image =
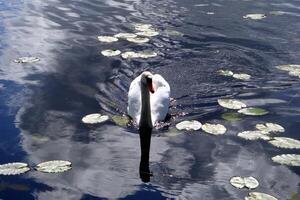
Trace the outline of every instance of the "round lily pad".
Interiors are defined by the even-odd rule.
[[[184,36],[184,34],[178,31],[174,30],[168,30],[168,29],[163,32],[168,36],[182,36],[180,37]]]
[[[67,171],[71,169],[71,162],[62,160],[52,160],[54,161],[49,161],[43,162],[39,164],[35,167],[37,171],[48,173],[58,173]]]
[[[280,155],[279,155],[272,157],[272,160],[277,163],[291,166],[300,166],[300,155],[296,154],[282,154]]]
[[[198,130],[200,129],[202,125],[199,121],[193,120],[189,121],[183,121],[177,124],[176,123],[176,128],[179,130]]]
[[[127,38],[127,41],[135,43],[145,43],[149,42],[149,38],[141,37],[137,37],[133,38]]]
[[[114,37],[119,38],[127,39],[128,38],[133,38],[137,37],[137,35],[133,33],[117,33],[119,34],[115,34]]]
[[[227,76],[233,76],[234,74],[232,71],[228,70],[218,70],[218,72],[220,75]]]
[[[30,169],[27,163],[15,162],[13,163],[9,163],[0,165],[0,175],[16,175],[24,173],[30,170]]]
[[[240,113],[232,112],[226,112],[228,113],[223,113],[221,116],[222,118],[228,121],[236,121],[241,120],[241,115]]]
[[[294,64],[289,64],[287,65],[282,65],[276,66],[276,68],[281,70],[289,72],[289,75],[294,76],[298,76],[296,77],[300,78],[300,65]]]
[[[17,63],[31,63],[40,61],[41,60],[37,57],[22,57],[15,59],[14,62]]]
[[[98,36],[98,40],[102,42],[106,42],[109,43],[118,41],[118,38],[111,36]]]
[[[241,80],[250,80],[251,76],[248,74],[242,73],[238,73],[240,74],[233,74],[233,78]]]
[[[225,134],[226,130],[226,127],[220,124],[214,124],[206,123],[200,128],[203,128],[201,129],[207,133],[215,135],[220,135]]]
[[[245,115],[258,116],[260,116],[265,115],[269,113],[267,110],[260,108],[252,107],[248,107],[250,108],[245,108],[238,110],[238,113],[241,113]]]
[[[286,137],[274,137],[273,139],[268,142],[275,146],[280,148],[295,149],[300,149],[300,141],[298,140]]]
[[[230,109],[240,109],[246,107],[246,106],[247,105],[242,102],[238,100],[232,99],[218,99],[218,104],[223,107]]]
[[[121,57],[125,59],[134,58],[138,58],[139,55],[135,52],[131,51],[128,51],[123,53],[122,52]]]
[[[121,52],[120,50],[115,50],[107,49],[109,50],[105,50],[101,51],[101,54],[104,56],[111,57],[112,56],[116,56],[122,53]]]
[[[133,25],[136,30],[141,31],[145,31],[152,30],[153,29],[151,24],[136,23],[133,24]]]
[[[138,57],[143,58],[147,58],[156,57],[157,55],[157,53],[153,51],[147,51],[149,50],[145,51],[141,51],[137,53],[138,55]]]
[[[271,132],[275,132],[273,133],[280,132],[284,132],[285,130],[281,125],[273,123],[266,123],[264,124],[256,124],[256,129],[261,130],[259,131],[269,132],[267,133]]]
[[[265,14],[264,14],[248,14],[242,17],[245,19],[247,19],[250,18],[248,19],[259,20],[267,17],[266,16]]]
[[[127,126],[129,124],[130,120],[127,116],[112,115],[110,116],[111,118],[117,125],[122,126]]]
[[[245,197],[245,200],[278,200],[278,199],[268,194],[259,192],[251,192],[248,194],[249,195]]]
[[[260,139],[265,140],[269,140],[272,138],[264,133],[265,132],[259,131],[245,131],[238,133],[238,135],[237,136],[247,140],[256,140]]]
[[[230,183],[235,187],[240,189],[245,187],[250,189],[254,189],[258,187],[259,186],[259,182],[255,178],[250,176],[251,177],[241,177],[235,176],[230,179]]]
[[[152,30],[147,30],[145,31],[137,32],[136,35],[148,37],[153,37],[159,35],[159,32]]]
[[[82,118],[82,122],[88,124],[94,124],[103,122],[109,119],[109,117],[105,115],[102,115],[98,113],[93,113],[95,114],[90,114],[85,116]]]

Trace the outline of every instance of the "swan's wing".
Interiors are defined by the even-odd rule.
[[[167,114],[169,109],[170,93],[170,87],[166,80],[160,75],[159,74],[155,74],[152,79],[155,90],[155,92],[154,93],[150,95],[151,111],[151,116],[153,124],[157,121],[159,121],[164,120]]]
[[[128,103],[127,112],[128,114],[132,119],[138,123],[139,123],[140,116],[141,112],[141,89],[140,82],[141,76],[139,76],[133,80],[130,85],[130,87],[128,93]]]

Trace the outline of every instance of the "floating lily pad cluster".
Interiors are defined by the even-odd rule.
[[[282,70],[282,71],[286,71],[290,74],[289,75],[298,77],[299,79],[300,77],[300,65],[292,64],[288,64],[290,65],[282,65],[276,66],[276,68]]]
[[[127,126],[130,122],[130,120],[128,116],[124,115],[123,116],[117,115],[102,115],[99,113],[92,113],[94,114],[89,114],[83,117],[81,120],[84,124],[94,125],[95,124],[99,124],[108,121],[110,119],[116,124],[120,126]]]
[[[220,70],[217,72],[221,75],[229,77],[232,77],[236,79],[243,80],[249,80],[251,79],[251,75],[244,73],[235,73],[229,70]]]
[[[113,36],[98,36],[99,41],[107,43],[116,42],[120,39],[124,39],[130,42],[141,44],[146,43],[150,41],[150,37],[153,37],[159,35],[159,32],[155,30],[151,24],[134,23],[133,26],[136,31],[135,33],[120,33],[116,34]],[[146,51],[137,51],[139,52],[131,51],[127,51],[122,53],[120,50],[114,49],[108,49],[101,51],[101,54],[108,57],[121,55],[121,57],[125,59],[138,58],[145,58],[143,59],[154,57],[158,55],[156,52],[148,50]]]
[[[246,115],[259,116],[268,114],[268,110],[267,112],[265,109],[253,107],[247,107],[247,105],[243,102],[239,100],[235,99],[218,99],[218,104],[223,107],[225,108],[234,110],[238,110],[238,114],[239,113]]]
[[[71,164],[72,166],[71,162],[62,160],[52,160],[54,161],[49,161],[41,163],[35,166],[35,169],[38,171],[48,173],[59,173],[67,171],[71,169],[72,168]],[[27,163],[15,162],[11,163],[9,163],[0,165],[0,175],[17,175],[22,174],[27,172],[31,169]]]

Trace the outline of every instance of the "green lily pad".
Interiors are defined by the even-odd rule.
[[[109,43],[118,41],[118,38],[111,36],[99,36],[97,37],[99,41]]]
[[[248,194],[249,195],[245,197],[245,200],[278,200],[278,199],[268,194],[259,192],[251,192]]]
[[[220,124],[214,124],[206,123],[200,128],[203,128],[201,129],[207,133],[215,135],[220,135],[225,134],[226,130],[227,130],[226,127]]]
[[[218,70],[218,72],[220,75],[227,76],[233,76],[234,74],[232,71],[228,70]]]
[[[265,140],[269,140],[272,138],[264,133],[266,132],[258,131],[245,131],[238,133],[238,135],[237,136],[247,140],[256,140],[260,139]]]
[[[300,149],[300,141],[298,140],[286,137],[274,137],[273,139],[268,142],[275,146],[280,148],[295,149]]]
[[[258,187],[259,186],[259,182],[255,178],[250,176],[251,177],[245,177],[233,176],[235,177],[231,177],[230,181],[231,185],[233,185],[235,187],[240,189],[245,187],[250,189],[254,189]]]
[[[268,132],[268,133],[272,132],[276,133],[277,132],[284,132],[285,130],[281,125],[273,123],[267,123],[263,124],[256,124],[256,129],[260,130],[261,131]]]
[[[9,163],[0,165],[0,175],[16,175],[25,173],[29,171],[30,169],[27,163],[15,162],[13,163]]]
[[[163,32],[168,36],[175,36],[176,38],[176,36],[180,37],[184,36],[184,34],[178,31],[174,30],[168,30],[168,29]]]
[[[279,155],[272,157],[272,160],[277,163],[285,165],[294,166],[300,166],[300,155],[296,154],[283,154]]]
[[[241,115],[240,113],[232,112],[226,112],[228,113],[223,113],[221,116],[222,118],[228,121],[236,121],[241,120]]]
[[[238,110],[238,113],[241,113],[245,115],[258,116],[260,116],[265,115],[269,113],[267,110],[261,108],[253,107],[248,107],[250,108],[245,108]]]
[[[90,114],[85,116],[82,118],[82,122],[88,124],[92,124],[101,123],[108,120],[109,118],[108,116],[99,114],[100,113],[93,113],[95,114]]]
[[[179,129],[173,128],[169,128],[168,132],[165,133],[166,136],[171,137],[175,137],[182,134],[184,132],[177,130]]]
[[[251,76],[248,74],[243,73],[239,73],[237,74],[233,74],[233,78],[241,80],[250,80]]]
[[[248,19],[259,20],[267,17],[266,16],[265,14],[264,14],[248,14],[242,17],[245,19],[247,19],[250,18]]]
[[[17,63],[32,63],[40,61],[41,60],[37,57],[22,57],[15,59],[14,62]]]
[[[183,121],[177,124],[176,123],[176,128],[179,130],[198,130],[200,129],[202,125],[199,121],[193,120],[189,121]]]
[[[130,121],[129,117],[125,116],[113,115],[110,116],[111,118],[117,125],[122,126],[127,126],[130,122]]]
[[[134,38],[127,38],[127,41],[140,44],[141,43],[146,43],[150,41],[149,38],[141,37],[136,37]]]
[[[49,161],[43,162],[39,164],[35,167],[37,171],[48,173],[58,173],[67,171],[71,169],[71,162],[62,160],[52,160],[54,161]]]
[[[117,33],[119,34],[115,34],[114,37],[119,38],[125,39],[129,38],[133,38],[137,37],[137,35],[133,33]]]
[[[240,109],[246,107],[247,105],[240,101],[235,99],[218,99],[218,104],[223,107],[230,109]]]
[[[143,31],[135,33],[136,35],[148,37],[153,37],[159,35],[159,32],[152,30],[145,30],[147,31]]]
[[[111,57],[112,56],[116,56],[122,53],[121,52],[120,50],[115,50],[107,49],[109,50],[105,50],[101,51],[101,54],[104,56]]]

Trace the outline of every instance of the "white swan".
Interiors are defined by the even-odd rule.
[[[168,112],[169,106],[170,91],[170,87],[166,80],[162,76],[158,74],[153,74],[147,71],[145,71],[131,82],[128,94],[128,104],[127,111],[129,116],[138,124],[140,128],[143,127],[148,127],[152,128],[155,124],[155,122],[164,120]]]

